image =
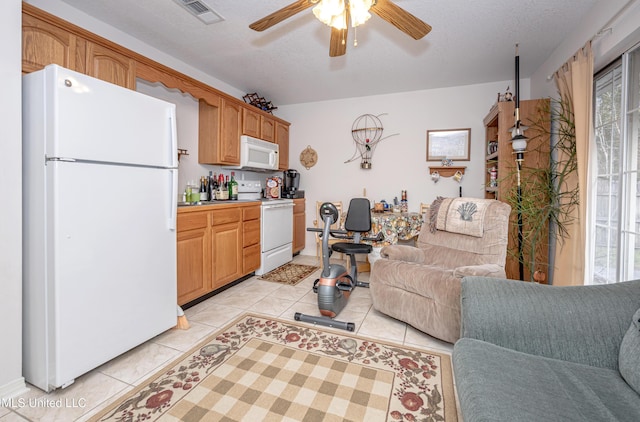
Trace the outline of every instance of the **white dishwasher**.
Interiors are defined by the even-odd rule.
[[[262,199],[262,185],[260,181],[254,180],[238,180],[238,196],[240,200],[262,200],[261,211],[261,231],[260,235],[261,251],[261,267],[255,271],[256,275],[262,275],[292,260],[293,256],[292,248],[293,232],[293,209],[294,205],[292,199]]]

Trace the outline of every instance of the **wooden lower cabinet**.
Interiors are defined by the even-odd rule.
[[[260,266],[260,203],[247,203],[243,204],[228,204],[183,208],[179,209],[177,224],[177,288],[179,305],[185,304],[209,293],[254,271]]]
[[[293,220],[293,239],[292,250],[294,254],[299,252],[305,248],[306,240],[306,229],[305,225],[306,221],[305,206],[305,198],[298,198],[294,199]]]
[[[205,212],[178,214],[177,221],[177,285],[178,303],[181,305],[204,295],[212,290],[211,263],[211,236],[209,224],[209,213]]]
[[[260,205],[253,207],[243,209],[243,273],[247,274],[256,270],[260,267],[261,262],[260,233],[261,224],[260,217]]]
[[[234,223],[213,226],[211,239],[213,259],[213,288],[216,289],[223,286],[229,282],[236,280],[242,276],[242,229],[239,221]]]

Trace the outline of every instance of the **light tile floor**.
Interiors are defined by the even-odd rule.
[[[319,276],[320,269],[295,286],[288,286],[262,280],[252,277],[184,311],[191,326],[189,330],[172,329],[80,377],[70,387],[47,394],[32,386],[30,391],[8,403],[2,402],[0,408],[0,422],[29,421],[84,421],[132,388],[138,383],[194,346],[206,336],[222,328],[244,312],[251,312],[293,321],[295,312],[318,315],[317,297],[312,290],[313,281]],[[429,336],[400,321],[394,319],[373,309],[369,289],[357,287],[337,319],[356,323],[356,334],[368,337],[419,348],[426,348],[450,354],[452,350],[452,345]],[[319,265],[316,256],[298,256],[293,261],[300,264]],[[366,282],[370,273],[360,273],[359,279]]]

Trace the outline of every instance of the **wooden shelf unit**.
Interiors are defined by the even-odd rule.
[[[484,119],[485,133],[485,198],[507,201],[508,193],[516,186],[516,164],[511,142],[512,135],[510,129],[514,126],[515,102],[497,102]],[[539,120],[540,113],[548,109],[548,99],[520,100],[520,113],[522,124],[530,127],[523,133],[529,139],[527,149],[524,155],[523,169],[549,167],[549,157],[548,149],[549,136],[540,134],[533,127],[533,122]],[[513,279],[519,279],[519,268],[517,256],[517,215],[516,210],[512,209],[510,224],[508,250],[506,264],[507,277]],[[536,255],[536,261],[543,264],[545,272],[548,261],[548,239],[542,239],[538,244]],[[497,169],[498,187],[489,187],[490,176],[489,170],[494,165]],[[493,141],[498,141],[498,151],[489,154],[489,143]],[[529,270],[525,264],[525,270],[524,279],[528,280]],[[521,187],[526,190],[526,180],[522,180]]]

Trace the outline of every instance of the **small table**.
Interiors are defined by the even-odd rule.
[[[372,228],[371,233],[367,236],[374,236],[381,232],[384,234],[384,240],[379,242],[372,242],[373,247],[380,247],[398,243],[399,240],[405,241],[413,239],[419,235],[423,222],[423,215],[416,212],[401,213],[387,212],[380,213],[372,212]]]

